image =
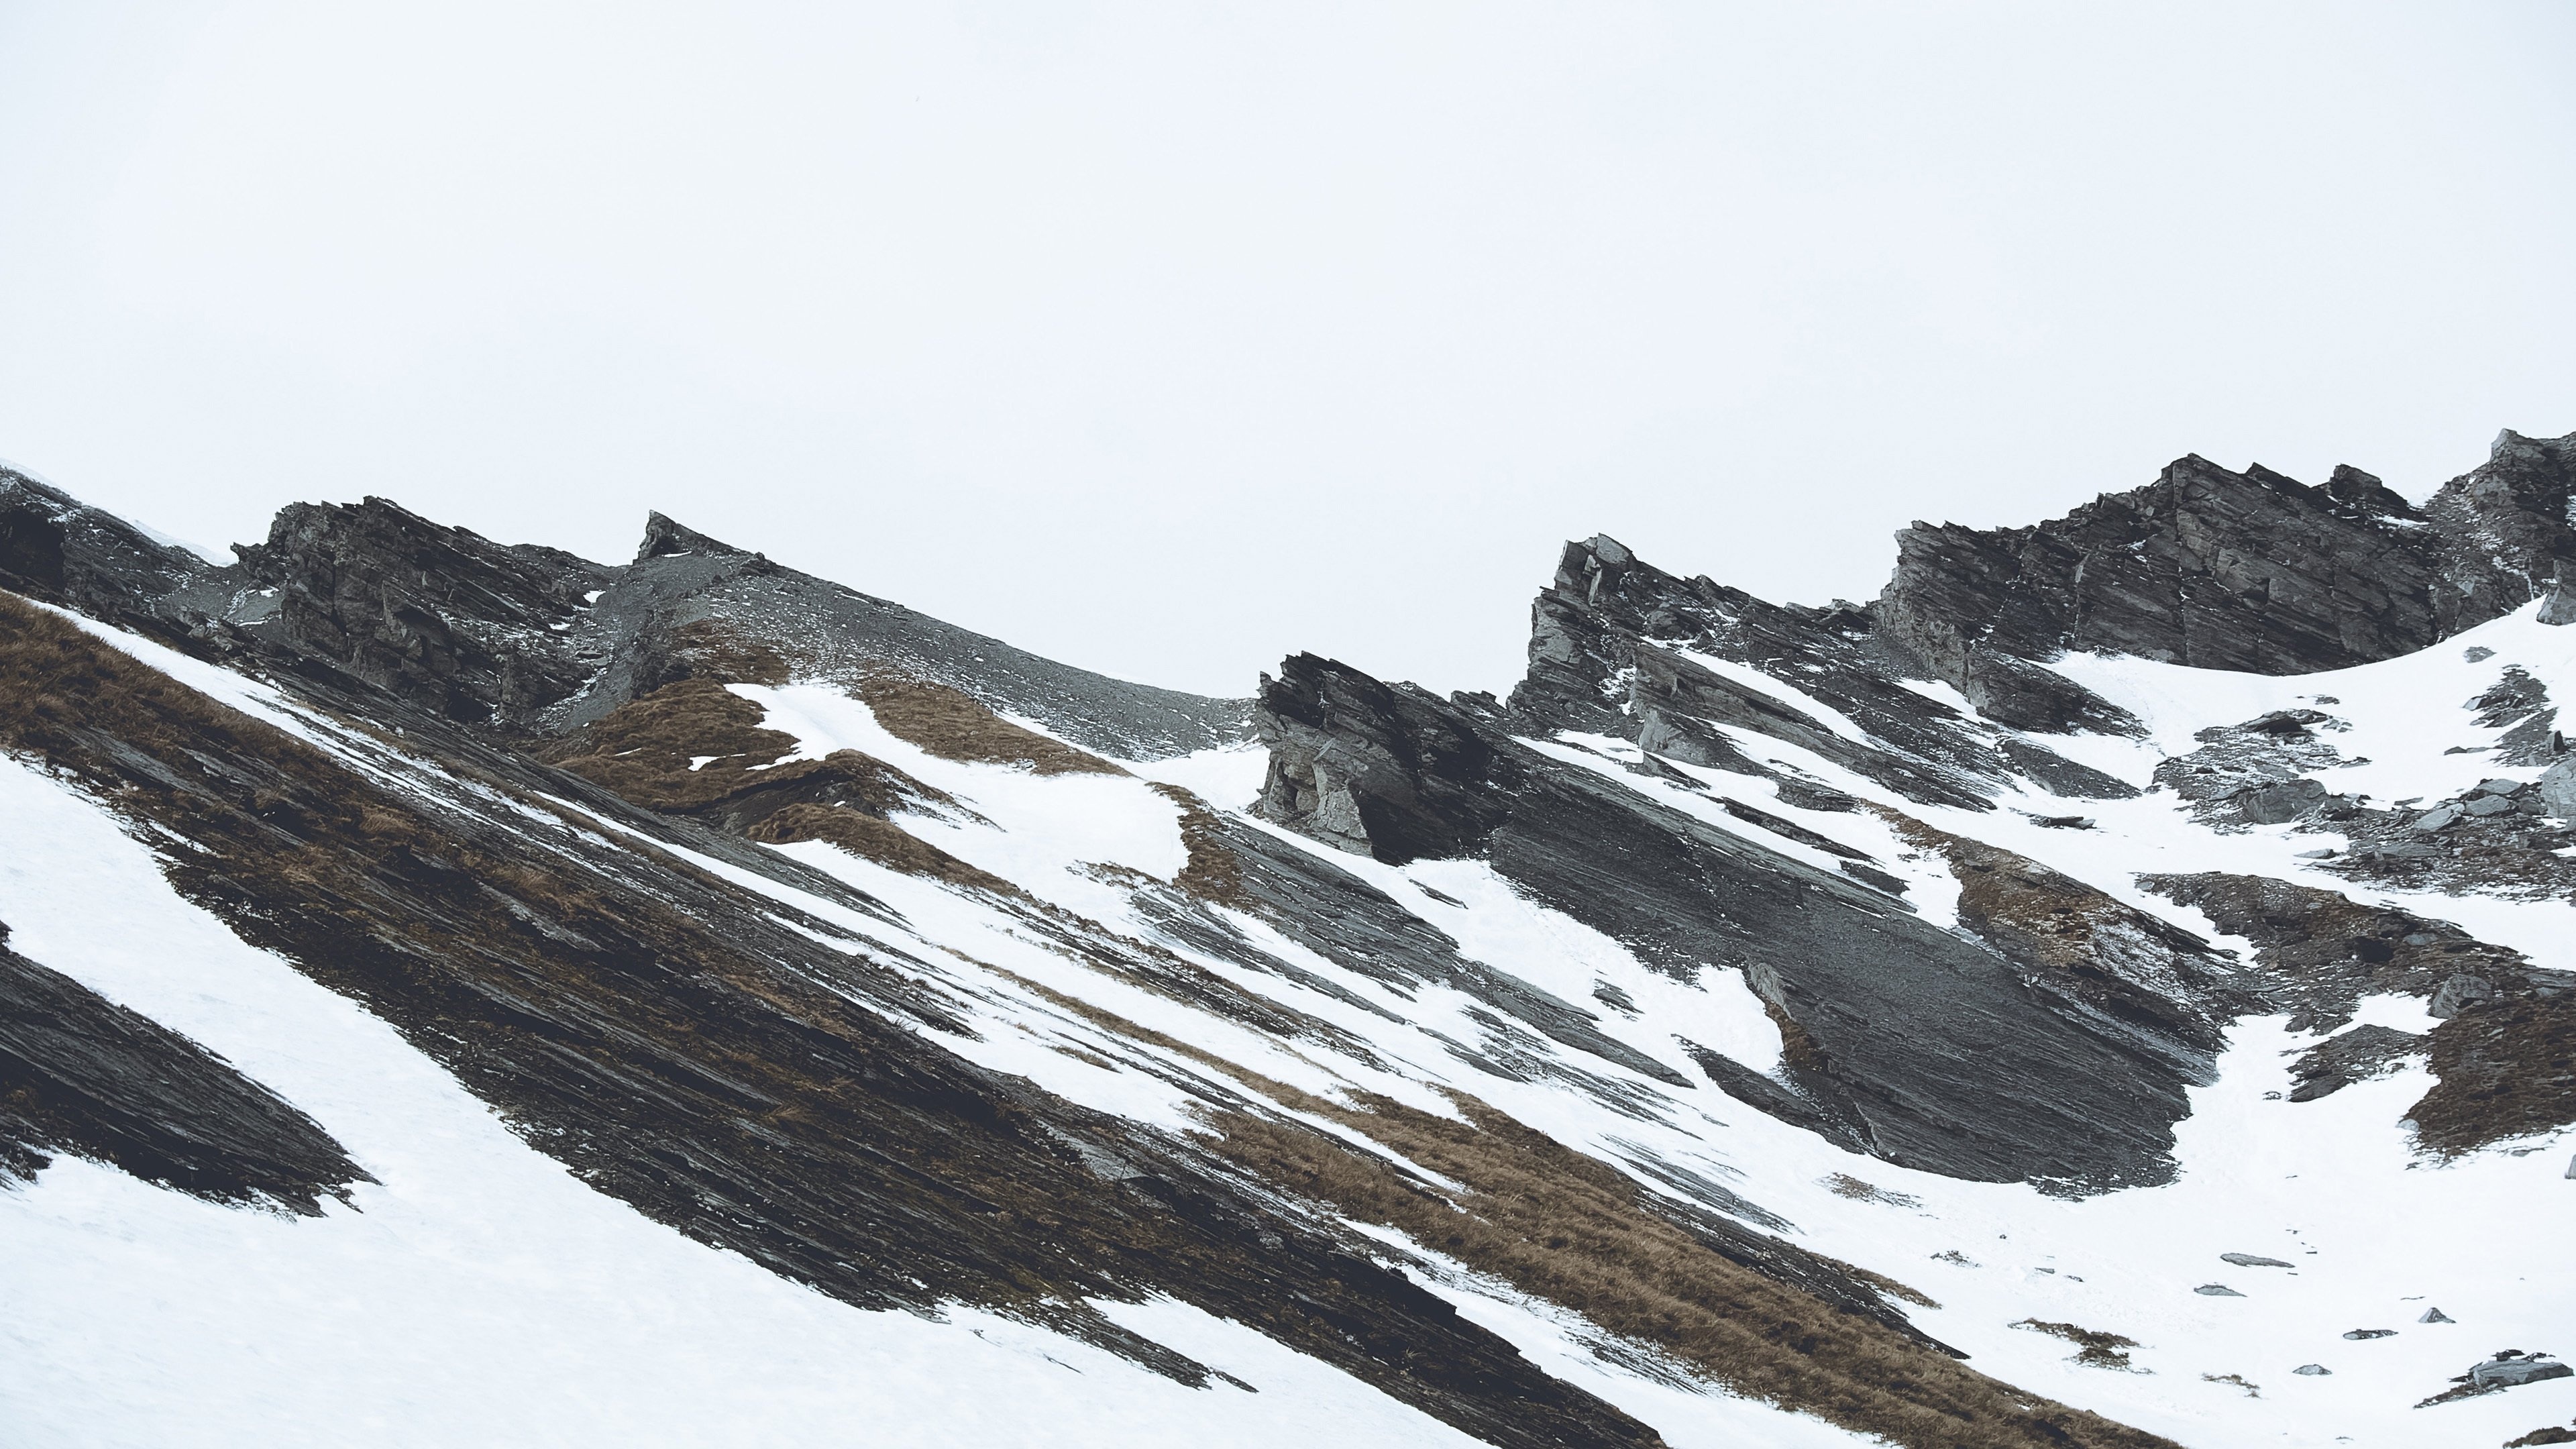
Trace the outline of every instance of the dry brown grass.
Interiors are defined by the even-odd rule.
[[[2093,1367],[2122,1371],[2134,1371],[2127,1350],[2139,1346],[2137,1341],[2118,1334],[2085,1329],[2071,1323],[2046,1321],[2024,1318],[2011,1326],[2060,1338],[2079,1346],[2073,1361]]]
[[[1126,774],[1119,765],[1002,719],[976,699],[952,687],[879,671],[861,678],[852,689],[887,731],[940,758],[961,762],[1022,766],[1041,776],[1074,773]]]
[[[1182,786],[1156,782],[1151,788],[1182,809],[1180,832],[1187,854],[1185,864],[1173,883],[1188,893],[1210,902],[1249,911],[1257,906],[1245,889],[1241,862],[1224,839],[1225,828],[1221,817],[1200,797]]]
[[[1455,1202],[1381,1160],[1297,1124],[1237,1114],[1214,1120],[1220,1151],[1249,1169],[1359,1220],[1390,1227],[1526,1292],[1572,1309],[1604,1329],[1659,1349],[1714,1382],[1918,1449],[1995,1449],[1999,1446],[2160,1446],[2168,1442],[2082,1411],[2035,1399],[1865,1317],[1836,1310],[1713,1252],[1684,1228],[1642,1208],[1632,1181],[1474,1099],[1459,1099],[1468,1121],[1455,1122],[1377,1098],[1358,1111],[1300,1094],[1292,1104],[1352,1126],[1402,1159],[1468,1187]]]
[[[697,674],[716,680],[777,686],[790,682],[792,663],[775,647],[737,634],[715,619],[693,621],[674,631],[671,648],[675,664]]]
[[[952,797],[883,762],[857,751],[837,751],[823,759],[777,763],[797,742],[789,735],[762,727],[763,710],[711,680],[690,678],[667,686],[622,707],[547,751],[554,762],[648,809],[694,816],[770,845],[819,840],[889,868],[962,886],[1018,895],[1018,888],[913,835],[887,817],[904,810],[934,809],[951,814],[970,814]]]
[[[2576,1120],[2576,996],[2553,997],[2527,996],[2483,1003],[2437,1025],[2430,1035],[2430,1066],[2439,1081],[2407,1114],[2422,1147],[2451,1158],[2490,1144],[2548,1131]]]
[[[769,814],[745,831],[749,838],[769,845],[821,840],[858,857],[898,871],[1016,897],[1024,894],[1018,886],[933,846],[887,820],[847,808],[793,802]]]

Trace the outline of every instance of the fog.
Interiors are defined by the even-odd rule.
[[[2576,10],[2563,5],[902,5],[65,6],[0,3],[0,454],[95,502],[213,547],[258,538],[281,503],[377,494],[493,537],[627,558],[648,511],[1082,666],[1181,688],[1240,695],[1284,653],[1305,648],[1442,688],[1508,688],[1560,540],[1609,532],[1657,564],[1800,602],[1873,595],[1907,521],[2026,522],[2140,483],[2183,452],[2314,479],[2348,461],[2417,496],[2478,462],[2496,430],[2576,431]]]

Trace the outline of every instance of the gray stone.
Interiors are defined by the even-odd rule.
[[[2538,782],[2538,791],[2550,814],[2562,820],[2576,820],[2576,754],[2560,758],[2545,771]]]
[[[2317,809],[2329,797],[2325,786],[2317,780],[2300,778],[2254,789],[2239,797],[2238,808],[2247,821],[2258,824],[2277,824],[2290,822]]]
[[[2219,1255],[2222,1261],[2241,1267],[2265,1267],[2292,1268],[2293,1264],[2279,1259],[2239,1252],[2229,1252]]]
[[[2413,828],[2426,833],[2438,832],[2454,825],[2464,814],[2463,806],[2447,803],[2422,814],[2413,823]]]
[[[2329,1376],[2332,1371],[2319,1364],[2309,1363],[2292,1370],[2295,1374],[2305,1376]]]
[[[2356,1329],[2342,1334],[2343,1339],[2357,1341],[2378,1339],[2396,1335],[2396,1330],[2386,1329]]]
[[[2475,1386],[2490,1388],[2511,1387],[2576,1375],[2576,1370],[2556,1359],[2508,1352],[2470,1368],[2468,1377]]]
[[[2489,818],[2514,812],[2514,802],[2509,798],[2491,795],[2482,795],[2468,801],[2462,808],[2467,816],[2474,818]]]
[[[2358,853],[2364,860],[2415,860],[2439,857],[2444,853],[2439,847],[2423,842],[2390,841],[2369,843],[2360,847]]]
[[[2421,1324],[2447,1324],[2457,1322],[2436,1306],[2430,1307],[2416,1320]]]
[[[2576,592],[2563,579],[2553,583],[2537,615],[2537,621],[2545,625],[2561,626],[2576,622]]]
[[[2224,1285],[2212,1283],[2199,1286],[2193,1290],[2197,1295],[2215,1297],[2244,1297],[2245,1295]]]
[[[2429,1014],[2438,1020],[2449,1020],[2472,1006],[2495,998],[2497,993],[2493,984],[2481,978],[2463,973],[2451,976],[2437,989],[2428,1008]]]
[[[2527,782],[2501,778],[2490,778],[2480,781],[2475,793],[2488,796],[2515,796],[2530,788]]]

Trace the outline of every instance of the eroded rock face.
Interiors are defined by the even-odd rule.
[[[6,948],[7,928],[0,924],[0,1184],[37,1175],[57,1152],[108,1162],[143,1179],[213,1201],[260,1204],[318,1216],[323,1196],[345,1199],[354,1183],[372,1180],[314,1120],[191,1041]]]
[[[1255,723],[1273,751],[1273,774],[1256,813],[1344,850],[1397,864],[1423,858],[1482,857],[1518,889],[1629,946],[1644,962],[1688,981],[1708,967],[1740,967],[1790,1040],[1785,1094],[1873,1153],[1902,1164],[1979,1180],[2032,1180],[2077,1190],[2161,1179],[2169,1170],[2170,1127],[2186,1110],[2185,1087],[2207,1080],[2212,1061],[2211,1003],[2157,1000],[2174,949],[2197,946],[2106,919],[2098,941],[2010,956],[1926,924],[1891,896],[1719,830],[1596,773],[1546,756],[1507,734],[1507,716],[1402,685],[1389,686],[1329,660],[1296,655],[1264,690]],[[1764,1093],[1717,1068],[1719,1084],[1741,1100]]]
[[[1614,539],[1567,544],[1553,581],[1534,603],[1529,672],[1508,702],[1514,725],[1525,733],[1571,730],[1633,740],[1652,754],[1761,776],[1777,773],[1748,755],[1735,730],[1763,736],[1822,756],[1919,802],[1982,810],[2002,782],[2019,775],[2056,794],[2116,799],[2136,792],[2120,781],[1969,716],[1905,681],[1933,679],[1933,672],[1877,628],[1871,612],[1845,603],[1822,609],[1774,605],[1703,577],[1685,580],[1648,565]],[[2132,730],[2135,721],[2055,675],[2076,717],[2101,729]],[[1840,718],[1831,720],[1791,699],[1792,689]]]
[[[601,662],[586,630],[575,636],[590,595],[613,582],[613,571],[557,549],[493,543],[467,530],[434,524],[380,498],[370,498],[358,505],[297,504],[280,511],[264,544],[237,548],[250,581],[276,592],[276,613],[251,627],[300,655],[329,661],[359,680],[460,721],[522,728],[536,713],[574,693]]]
[[[2508,432],[2499,438],[2488,463],[2449,484],[2420,512],[2369,474],[2340,466],[2324,485],[2309,486],[2257,465],[2237,474],[2195,455],[2176,461],[2148,488],[2103,496],[2062,518],[2030,527],[1984,530],[1920,523],[1900,533],[1897,570],[1873,609],[1881,626],[1984,707],[1999,693],[1991,673],[2067,650],[2102,650],[2208,668],[2290,675],[2377,661],[2418,649],[2539,598],[2576,560],[2576,535],[2567,513],[2576,437],[2539,441]]]

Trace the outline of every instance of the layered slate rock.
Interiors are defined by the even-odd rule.
[[[0,584],[206,655],[244,659],[337,688],[376,692],[515,745],[565,735],[667,685],[689,679],[784,681],[788,674],[848,680],[875,672],[951,686],[1003,714],[1033,719],[1084,748],[1123,758],[1157,758],[1239,741],[1247,731],[1247,704],[1135,684],[1058,663],[855,590],[788,569],[654,513],[632,564],[603,565],[545,546],[500,544],[372,497],[354,505],[296,504],[279,511],[264,542],[236,547],[239,563],[219,566],[21,474],[0,469]]]
[[[879,671],[957,688],[1000,714],[1032,719],[1084,749],[1124,759],[1158,758],[1235,742],[1246,734],[1248,705],[1124,681],[1068,666],[874,596],[789,569],[654,514],[636,558],[598,603],[610,660],[593,682],[550,721],[558,729],[583,724],[678,677],[751,677],[764,662],[800,676],[847,680]]]
[[[1740,732],[1773,738],[1852,770],[1918,802],[1984,810],[1995,790],[2016,775],[2057,793],[2108,799],[2136,793],[2133,787],[1968,716],[1905,680],[1933,680],[1934,672],[1878,628],[1872,612],[1845,603],[1826,608],[1775,605],[1702,577],[1685,580],[1646,563],[1614,539],[1567,543],[1554,578],[1534,603],[1529,672],[1508,701],[1515,725],[1524,732],[1569,730],[1627,738],[1653,754],[1742,773],[1777,774],[1749,756]],[[1832,723],[1765,683],[1726,669],[1726,664],[1777,681],[1841,717]],[[2132,728],[2134,721],[2096,700],[2081,717],[2099,728]]]
[[[575,693],[602,661],[583,624],[590,598],[611,583],[611,571],[558,549],[493,543],[468,530],[439,525],[372,496],[357,505],[297,504],[280,511],[265,543],[237,548],[246,577],[274,594],[274,611],[236,620],[296,656],[328,661],[358,680],[458,720],[522,731],[539,712]]]
[[[1302,654],[1265,682],[1255,721],[1273,760],[1257,814],[1338,848],[1399,865],[1422,858],[1480,858],[1529,895],[1625,943],[1650,965],[1688,981],[1710,967],[1739,967],[1779,1021],[1789,1045],[1787,1089],[1833,1130],[1892,1162],[1979,1180],[2029,1180],[2078,1189],[2161,1180],[2170,1170],[2171,1125],[2186,1112],[2185,1087],[2208,1080],[2213,1062],[2205,1003],[2170,1003],[2161,1028],[2148,1011],[2109,1011],[2053,963],[2016,960],[1923,922],[1891,897],[1713,828],[1603,776],[1549,758],[1509,735],[1506,717],[1467,698],[1444,701],[1410,685],[1387,685],[1336,662]],[[1738,1081],[1729,1092],[1748,1099],[1761,1089]]]
[[[227,587],[223,571],[189,550],[153,537],[126,521],[17,471],[0,468],[0,586],[118,623],[164,633],[166,618],[185,606],[218,613],[233,601],[237,588]]]
[[[7,948],[8,930],[0,925],[0,1182],[35,1177],[60,1152],[105,1162],[145,1180],[213,1201],[280,1208],[317,1216],[324,1196],[346,1199],[354,1183],[374,1180],[312,1119],[196,1043]]]
[[[2079,726],[2058,699],[2030,693],[2028,665],[2073,649],[2115,652],[2205,668],[2285,675],[2352,666],[2408,653],[2540,598],[2576,563],[2576,532],[2567,516],[2571,479],[2576,479],[2576,437],[2537,441],[2504,433],[2486,464],[2447,485],[2420,511],[2368,473],[2340,466],[2323,485],[2308,485],[2258,465],[2236,473],[2195,455],[2175,461],[2149,487],[2103,496],[2061,518],[2029,527],[1984,530],[1919,523],[1900,533],[1897,569],[1873,611],[1880,625],[1992,717],[2037,728]]]

